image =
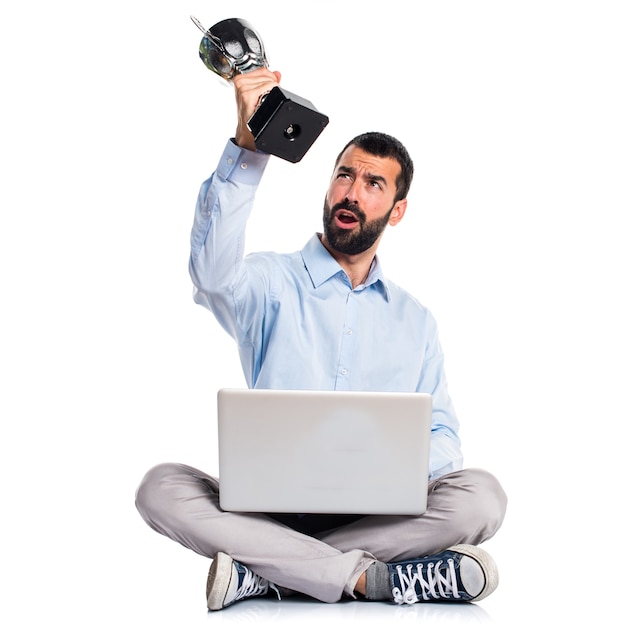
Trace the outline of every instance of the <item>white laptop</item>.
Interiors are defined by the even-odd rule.
[[[244,389],[220,389],[218,393],[218,425],[220,505],[226,511],[282,513],[371,514],[419,515],[426,511],[432,405],[430,394],[382,392],[308,391]]]

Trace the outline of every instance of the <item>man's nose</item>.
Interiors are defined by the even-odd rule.
[[[348,202],[358,204],[358,191],[356,183],[353,182],[350,186],[346,191],[345,198]]]

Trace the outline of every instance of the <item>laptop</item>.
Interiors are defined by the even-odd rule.
[[[220,502],[222,510],[237,512],[355,514],[420,515],[426,510],[432,409],[432,396],[419,393],[237,389],[224,388],[217,393]]]

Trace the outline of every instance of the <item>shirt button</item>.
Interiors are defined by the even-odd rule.
[[[241,169],[245,169],[243,170],[247,169],[247,162],[246,164],[245,162],[241,164]]]
[[[349,335],[351,335],[353,331],[352,330],[350,327],[349,329],[347,329],[346,333]]]
[[[342,368],[341,373],[341,374],[345,376],[347,374],[347,370],[344,368]]]
[[[230,166],[231,164],[232,166],[233,160],[232,158],[228,158],[227,161],[227,162]]]

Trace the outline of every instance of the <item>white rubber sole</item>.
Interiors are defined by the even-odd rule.
[[[207,606],[209,610],[214,611],[225,608],[225,602],[231,581],[233,566],[232,568],[233,560],[229,555],[219,552],[214,558],[209,570],[207,581],[206,593],[207,597]]]
[[[492,557],[489,554],[479,547],[467,544],[459,544],[448,549],[467,556],[478,562],[483,570],[485,578],[485,585],[481,592],[473,598],[473,601],[480,601],[489,595],[497,588],[499,581],[499,576],[496,564]]]

